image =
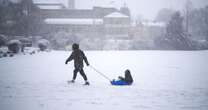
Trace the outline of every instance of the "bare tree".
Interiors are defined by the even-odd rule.
[[[185,31],[188,35],[189,32],[190,22],[191,17],[190,16],[191,12],[193,9],[193,4],[190,0],[186,0],[184,12],[185,20]]]

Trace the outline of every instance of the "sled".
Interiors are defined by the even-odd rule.
[[[110,82],[112,85],[119,86],[131,85],[131,84],[121,80],[116,81],[114,80]]]

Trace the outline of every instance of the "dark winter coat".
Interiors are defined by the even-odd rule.
[[[126,71],[125,76],[124,78],[120,76],[119,75],[119,79],[124,81],[128,83],[128,84],[132,84],[133,83],[133,79],[130,73],[131,72],[127,72]]]
[[[77,69],[82,69],[84,67],[83,63],[83,59],[88,66],[89,64],[87,58],[82,50],[78,49],[76,49],[74,50],[73,51],[69,57],[66,61],[66,63],[67,63],[72,60],[74,60],[74,67]]]

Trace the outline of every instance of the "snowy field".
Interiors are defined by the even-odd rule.
[[[105,79],[97,73],[92,68],[84,66],[85,71],[91,84],[90,86],[85,86],[81,84],[85,83],[79,73],[75,84],[68,85],[66,82],[72,79],[73,62],[71,62],[67,65],[65,65],[65,61],[71,52],[55,51],[51,52],[44,52],[33,55],[17,55],[13,57],[1,58],[0,61],[0,109],[3,110],[208,110],[208,51],[87,51],[86,54],[91,65],[105,74],[112,79],[117,78],[117,76],[124,74],[124,70],[128,68],[131,70],[134,81],[133,86],[113,86]]]

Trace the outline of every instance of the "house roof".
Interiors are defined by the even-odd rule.
[[[129,16],[127,16],[121,13],[117,12],[112,12],[114,13],[109,14],[103,17],[108,18],[129,18]]]
[[[62,9],[58,9],[60,10],[54,9],[43,9],[45,10],[41,10],[41,15],[45,18],[95,18],[93,17],[94,15],[92,10],[78,10]]]
[[[59,1],[55,0],[33,0],[33,3],[38,7],[41,9],[60,9],[65,8],[65,5]]]
[[[116,9],[112,8],[106,8],[96,7],[92,9],[75,9],[77,10],[69,9],[47,9],[41,10],[41,13],[44,18],[102,18],[107,15],[111,13],[116,11]]]
[[[34,4],[62,4],[60,1],[54,0],[32,0]]]
[[[47,24],[60,24],[63,25],[61,24],[68,25],[98,25],[103,24],[103,20],[101,19],[80,19],[66,18],[48,18],[43,21]]]
[[[66,7],[62,4],[37,4],[35,5],[41,9],[62,9]]]

